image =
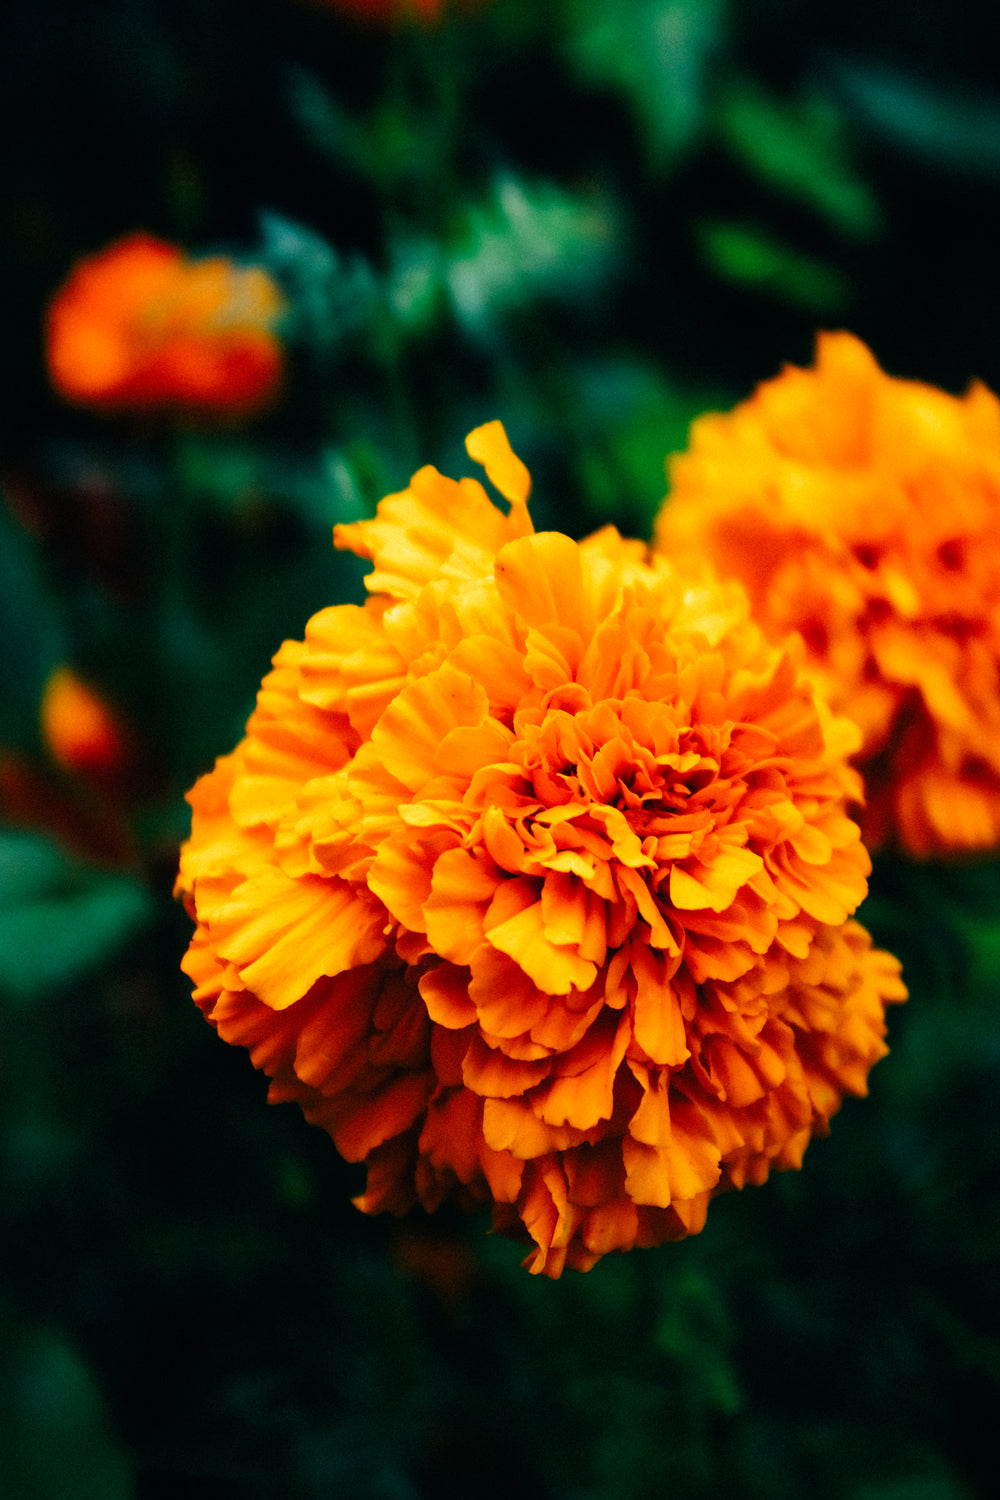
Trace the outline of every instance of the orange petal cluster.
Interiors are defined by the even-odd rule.
[[[143,233],[135,233],[78,263],[49,304],[45,343],[50,376],[57,391],[71,401],[109,410],[169,408],[220,415],[243,415],[260,407],[274,395],[282,374],[283,350],[272,328],[284,305],[276,285],[261,267],[240,267],[223,255],[191,261],[176,247]]]
[[[530,1270],[557,1277],[566,1265],[586,1270],[606,1252],[678,1238],[701,1228],[712,1195],[793,1165],[848,1092],[864,1094],[869,1066],[884,1053],[884,1003],[904,997],[898,966],[850,917],[865,893],[870,862],[844,804],[859,788],[845,757],[857,738],[817,703],[792,650],[767,645],[738,587],[682,574],[609,528],[579,544],[558,533],[534,533],[527,506],[529,476],[497,422],[472,432],[466,446],[510,505],[504,513],[475,479],[451,480],[425,467],[369,521],[336,528],[336,543],[372,560],[367,604],[326,608],[277,653],[240,746],[192,789],[193,824],[177,883],[198,926],[184,965],[210,1023],[272,1077],[271,1098],[296,1100],[349,1160],[368,1164],[364,1211],[490,1202],[496,1230],[531,1244]]]
[[[657,544],[667,555],[709,557],[722,574],[740,579],[750,595],[755,616],[774,640],[797,630],[806,644],[809,671],[835,710],[856,720],[864,738],[857,762],[865,777],[867,804],[861,827],[869,846],[890,842],[919,857],[992,848],[1000,842],[1000,401],[979,383],[959,399],[922,383],[887,377],[863,343],[847,333],[820,334],[814,368],[787,367],[729,414],[704,415],[693,424],[688,451],[670,460],[671,494],[657,521]]]

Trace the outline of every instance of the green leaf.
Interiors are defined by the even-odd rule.
[[[614,206],[598,194],[571,194],[548,182],[528,184],[508,174],[496,181],[492,195],[484,202],[465,206],[455,231],[453,253],[445,273],[450,296],[459,319],[468,331],[487,332],[495,317],[542,296],[572,301],[590,292],[608,271],[620,243]]]
[[[627,96],[644,130],[649,155],[657,164],[668,164],[678,157],[698,134],[705,117],[709,63],[721,40],[724,17],[722,0],[624,0],[612,5],[604,0],[572,0],[567,25],[569,57],[582,77],[596,84],[613,87]]]
[[[864,125],[899,147],[951,171],[957,170],[969,177],[994,181],[1000,176],[1000,105],[995,98],[967,89],[956,91],[942,89],[890,68],[846,62],[835,65],[835,79]]]
[[[704,411],[729,404],[723,392],[691,389],[668,381],[654,368],[632,360],[612,359],[589,365],[580,365],[574,373],[571,406],[579,421],[577,441],[581,486],[595,521],[616,523],[642,535],[648,535],[666,489],[664,468],[667,455],[686,446],[690,423]]]
[[[100,964],[149,919],[152,898],[142,886],[126,876],[93,870],[69,860],[56,846],[36,835],[6,830],[0,833],[0,991],[22,1002],[55,986],[68,984]]]
[[[390,241],[391,262],[387,283],[387,301],[391,312],[404,328],[420,333],[430,329],[436,320],[442,303],[445,280],[444,258],[438,245],[430,238],[400,234]]]
[[[328,355],[361,331],[376,314],[379,298],[375,276],[367,262],[360,255],[344,256],[316,232],[273,211],[260,213],[262,240],[261,262],[275,277],[287,295],[289,307],[282,320],[282,332],[287,339],[312,346],[315,351]]]
[[[11,1326],[6,1319],[0,1327],[3,1336],[3,1353],[0,1357],[0,1445],[4,1494],[23,1500],[128,1500],[133,1492],[126,1461],[109,1434],[100,1391],[82,1359],[56,1330]]]
[[[220,437],[193,432],[180,434],[175,445],[176,475],[186,493],[228,511],[238,513],[259,500],[261,493],[261,450],[247,439]]]
[[[850,301],[850,288],[846,277],[833,267],[786,245],[766,232],[753,226],[733,222],[704,221],[697,227],[703,256],[714,272],[725,280],[772,295],[821,316],[839,314]]]
[[[654,1325],[653,1336],[657,1347],[682,1365],[689,1380],[698,1384],[704,1399],[711,1405],[729,1414],[739,1411],[743,1400],[729,1350],[732,1337],[724,1304],[714,1283],[703,1273],[692,1266],[678,1278],[677,1294],[666,1301]]]
[[[317,453],[255,443],[235,437],[185,432],[178,439],[175,450],[178,478],[187,493],[203,504],[227,516],[252,518],[263,504],[276,504],[298,512],[307,521],[326,530],[336,522],[359,519],[368,509],[348,454],[330,447]]]
[[[915,1476],[866,1481],[856,1492],[855,1500],[968,1500],[970,1492],[958,1476],[943,1472]],[[927,1458],[928,1468],[939,1466],[943,1460],[930,1449]]]
[[[729,150],[773,190],[808,205],[842,233],[859,238],[871,237],[879,227],[879,209],[873,194],[850,160],[844,117],[831,101],[815,96],[786,101],[772,97],[747,80],[731,85],[721,100],[714,123]]]

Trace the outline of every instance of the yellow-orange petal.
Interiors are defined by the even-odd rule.
[[[505,429],[500,421],[492,421],[473,430],[466,438],[466,450],[472,458],[483,465],[491,482],[512,505],[523,512],[523,518],[516,520],[512,511],[512,524],[524,531],[530,530],[526,509],[531,487],[531,478],[526,466],[512,451]]]
[[[386,770],[412,791],[419,791],[445,771],[438,758],[439,747],[453,729],[460,727],[479,729],[487,718],[489,705],[484,690],[466,675],[446,664],[435,671],[410,683],[396,695],[372,731],[371,742]]]
[[[500,551],[495,561],[494,572],[501,598],[505,606],[531,626],[539,627],[544,633],[545,626],[562,626],[577,632],[588,623],[584,617],[584,594],[579,549],[569,538],[553,532],[523,537],[511,542]]]
[[[442,852],[434,862],[429,893],[422,906],[422,923],[436,952],[453,963],[466,966],[483,941],[483,921],[496,892],[501,874],[485,849],[458,847]]]
[[[551,942],[546,936],[541,902],[532,899],[532,891],[518,892],[517,905],[523,899],[529,902],[507,916],[511,903],[506,899],[515,882],[507,882],[497,891],[483,924],[487,940],[494,948],[510,957],[539,988],[548,994],[566,994],[572,989],[587,990],[595,979],[596,965],[578,956],[572,946],[561,946]]]
[[[317,979],[377,960],[385,946],[385,914],[381,904],[342,881],[310,877],[292,879],[276,868],[264,869],[237,887],[229,901],[214,911],[211,926],[212,940],[219,954],[236,967],[244,984],[274,1009],[282,1009],[300,999]]]
[[[633,1033],[635,1041],[651,1062],[670,1068],[680,1067],[690,1055],[685,1024],[678,993],[672,982],[675,966],[662,954],[636,943],[632,951],[632,965],[636,981],[636,991],[633,1006]]]

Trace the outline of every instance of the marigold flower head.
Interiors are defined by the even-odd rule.
[[[247,414],[273,397],[282,372],[282,348],[272,328],[284,305],[276,285],[261,267],[241,267],[222,255],[191,261],[177,248],[144,233],[135,233],[78,263],[49,305],[46,332],[47,358],[53,385],[68,400],[105,409],[174,409],[221,414]]]
[[[244,1047],[272,1079],[271,1098],[297,1100],[349,1160],[368,1163],[364,1211],[491,1202],[495,1229],[531,1243],[530,1269],[557,1277],[565,1265],[586,1269],[607,1252],[679,1238],[702,1227],[711,1195],[793,1165],[848,1092],[864,1093],[869,1066],[884,1053],[884,1002],[903,997],[897,964],[849,917],[865,893],[869,859],[844,808],[858,781],[844,759],[857,737],[816,702],[792,649],[767,645],[736,586],[682,576],[609,528],[582,543],[533,529],[527,506],[529,476],[496,422],[472,432],[466,446],[510,505],[506,515],[473,478],[454,482],[427,466],[371,520],[336,528],[336,543],[373,560],[367,604],[326,608],[277,653],[242,742],[192,789],[193,833],[183,850],[178,884],[198,925],[185,964],[199,1005],[224,1039]]]
[[[892,841],[917,856],[990,848],[1000,842],[1000,401],[978,382],[960,399],[923,383],[887,377],[863,343],[847,333],[820,334],[814,368],[787,367],[729,414],[709,414],[693,423],[688,451],[670,459],[671,494],[657,519],[657,546],[675,558],[694,552],[745,585],[755,615],[772,639],[797,630],[806,644],[809,673],[836,710],[856,720],[863,737],[857,762],[867,783],[863,833],[870,846]]]

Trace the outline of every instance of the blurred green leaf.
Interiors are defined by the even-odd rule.
[[[145,888],[126,876],[93,870],[71,861],[60,849],[37,835],[0,830],[0,990],[21,1001],[40,995],[50,987],[66,984],[104,961],[148,920],[152,902]]]
[[[337,448],[324,449],[317,453],[269,447],[236,437],[187,433],[179,437],[175,450],[178,477],[185,490],[199,502],[230,516],[249,516],[262,505],[283,505],[299,513],[307,522],[327,528],[338,522],[357,519],[369,510],[350,456]]]
[[[828,316],[840,313],[850,300],[850,287],[846,276],[836,268],[790,247],[763,230],[742,223],[702,221],[697,229],[703,256],[715,274],[741,287],[764,292],[818,315]]]
[[[730,85],[720,101],[715,124],[731,153],[774,190],[806,204],[844,234],[869,238],[879,229],[879,209],[873,193],[851,162],[844,118],[833,102],[816,95],[785,101],[769,95],[745,77]]]
[[[4,1495],[17,1500],[127,1500],[133,1493],[126,1460],[110,1436],[98,1386],[76,1351],[54,1330],[13,1326],[5,1319],[0,1326],[0,1482]]]
[[[375,277],[368,263],[359,255],[343,256],[316,232],[274,212],[266,210],[259,215],[263,243],[261,262],[275,277],[288,297],[289,306],[281,325],[288,340],[309,345],[319,352],[328,353],[360,331],[376,313],[378,294]]]
[[[833,78],[864,125],[901,149],[907,150],[938,166],[960,172],[969,177],[995,181],[1000,175],[1000,99],[967,87],[960,91],[923,81],[905,73],[867,61],[843,61],[833,64]]]
[[[357,159],[361,146],[357,128],[330,91],[315,73],[298,62],[286,66],[285,77],[289,107],[297,122],[314,146],[335,159]]]
[[[416,332],[422,332],[432,327],[443,301],[445,274],[442,251],[433,240],[400,234],[390,245],[391,265],[388,280],[387,296],[391,311],[403,326]]]
[[[400,71],[393,75],[394,86],[384,90],[367,113],[350,114],[315,72],[297,63],[286,70],[290,109],[312,145],[337,164],[369,182],[387,200],[398,187],[415,183],[426,186],[435,179],[450,151],[455,81],[441,65],[431,67],[410,90],[402,86],[407,69],[401,49],[396,55]]]
[[[719,1290],[703,1272],[692,1265],[679,1277],[672,1296],[665,1300],[652,1334],[658,1348],[678,1361],[685,1369],[689,1381],[697,1381],[703,1399],[712,1407],[731,1414],[741,1409],[742,1399],[736,1374],[729,1353],[732,1335],[727,1312]]]
[[[446,271],[447,284],[458,318],[468,331],[485,332],[497,315],[512,310],[539,296],[571,301],[584,295],[606,274],[619,247],[619,231],[612,204],[598,193],[572,194],[548,182],[528,184],[510,175],[500,177],[487,201],[466,206],[460,214],[453,239],[454,249]]]
[[[185,432],[179,436],[175,448],[176,471],[179,482],[187,493],[236,514],[261,496],[261,460],[259,447],[248,440]]]
[[[579,423],[577,446],[581,488],[596,521],[614,523],[647,537],[666,488],[664,465],[667,454],[685,447],[691,421],[703,411],[727,403],[722,393],[697,390],[667,381],[657,369],[632,360],[612,359],[597,364],[581,365],[575,373],[570,404]]]
[[[694,140],[705,120],[709,64],[722,38],[724,11],[722,0],[621,0],[615,5],[602,0],[569,0],[567,28],[569,56],[582,77],[594,83],[615,88],[627,96],[644,130],[650,157],[660,165],[672,162]]]
[[[864,1482],[856,1492],[855,1500],[971,1500],[970,1491],[956,1476],[944,1473],[931,1474]],[[929,1459],[929,1466],[934,1465],[936,1456],[932,1454]]]

